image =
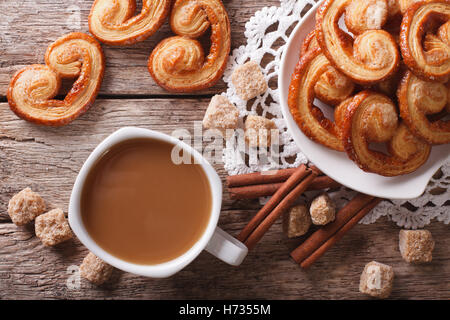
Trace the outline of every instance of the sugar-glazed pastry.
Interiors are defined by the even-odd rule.
[[[395,73],[398,68],[400,60],[400,56],[394,37],[384,30],[368,30],[357,35],[353,42],[351,37],[339,28],[338,21],[352,1],[347,0],[325,0],[319,8],[316,15],[316,28],[315,28],[317,40],[323,52],[333,66],[352,80],[363,85],[369,85],[386,79]],[[367,25],[362,29],[367,29]]]
[[[396,107],[390,98],[381,94],[366,90],[355,95],[347,105],[345,116],[340,124],[342,142],[348,155],[362,170],[379,174],[385,176],[394,176],[403,175],[414,171],[426,162],[429,156],[431,146],[415,137],[404,123],[399,122]],[[371,142],[380,143],[386,143],[388,154],[368,148]]]
[[[215,84],[221,77],[227,64],[231,41],[229,19],[221,0],[175,0],[170,19],[171,28],[176,35],[160,42],[153,51],[148,62],[148,69],[154,80],[162,87],[169,91],[178,92],[190,92],[207,88]],[[209,53],[206,58],[203,49],[199,41],[195,40],[207,31],[211,26],[211,45]]]
[[[389,16],[388,11],[388,5],[387,0],[367,0],[363,1],[359,0],[351,0],[345,11],[345,24],[349,31],[355,34],[360,34],[368,30],[374,30],[381,29],[388,19]]]
[[[450,0],[429,0],[415,3],[408,8],[402,19],[400,37],[400,45],[401,51],[404,61],[408,67],[418,76],[432,81],[447,82],[450,76]],[[436,34],[432,33],[437,29]]]
[[[353,82],[330,65],[327,70],[320,76],[314,88],[315,93],[317,98],[330,105],[337,105],[344,100],[353,92],[354,88]],[[307,35],[303,41],[300,53],[300,57],[304,56],[308,52],[317,48],[320,50],[316,39],[314,30]]]
[[[317,98],[327,104],[335,106],[337,105],[347,98],[353,93],[354,89],[354,83],[347,77],[335,69],[333,66],[329,65],[326,71],[321,74],[314,87],[314,91]]]
[[[288,104],[293,117],[305,135],[311,139],[329,148],[339,151],[344,151],[340,137],[338,128],[334,122],[326,118],[321,110],[313,104],[318,91],[329,99],[335,99],[336,102],[346,99],[353,92],[353,83],[344,76],[335,70],[327,59],[321,52],[320,48],[316,48],[309,51],[301,57],[292,75],[291,81],[289,89]],[[329,81],[330,77],[338,76],[339,81]],[[331,72],[334,76],[329,76]],[[348,84],[343,86],[342,83]],[[337,108],[334,112],[338,112]]]
[[[448,114],[448,111],[445,110],[450,100],[448,89],[444,84],[436,82],[425,81],[415,76],[412,72],[408,71],[403,78],[398,90],[398,95],[400,114],[405,123],[414,134],[431,144],[443,144],[450,143],[450,120],[439,120],[432,121],[427,118],[428,115],[437,114],[444,111]]]
[[[170,10],[170,0],[144,0],[142,3],[142,10],[138,15],[134,15],[136,8],[136,0],[95,0],[91,8],[89,19],[89,31],[100,41],[112,45],[130,45],[144,40],[156,32],[163,23]]]
[[[412,5],[417,2],[424,1],[422,0],[396,0],[394,1],[398,1],[399,7],[402,14],[404,14],[408,8]]]
[[[92,37],[83,33],[71,33],[61,37],[49,46],[45,55],[45,65],[30,65],[18,71],[11,79],[7,94],[8,101],[11,109],[20,117],[28,121],[49,126],[61,126],[70,122],[86,111],[94,103],[102,82],[105,66],[104,56],[100,44]],[[77,78],[64,100],[53,99],[58,93],[63,78]]]
[[[302,43],[302,45],[300,49],[300,57],[304,55],[309,51],[315,48],[317,48],[319,47],[315,34],[315,30],[313,29],[305,38]]]

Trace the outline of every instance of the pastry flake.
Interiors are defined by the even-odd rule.
[[[332,81],[327,81],[327,74],[332,68],[331,64],[321,52],[320,48],[315,48],[304,55],[299,61],[292,75],[289,91],[288,100],[288,104],[293,117],[305,135],[311,139],[329,148],[339,151],[344,151],[343,145],[340,138],[339,128],[334,122],[326,118],[321,110],[317,107],[313,103],[318,91],[329,99],[333,97],[338,100],[342,100],[350,96],[353,90],[353,82],[346,80],[342,81],[347,84],[342,86],[340,82]],[[340,77],[346,77],[340,74]]]
[[[430,144],[443,144],[450,143],[450,120],[444,120],[440,119],[434,120],[430,120],[427,116],[444,112],[447,114],[448,102],[450,100],[448,87],[441,83],[437,82],[425,81],[415,76],[412,72],[408,71],[403,78],[398,90],[398,98],[401,117],[410,130],[417,136]]]
[[[65,35],[58,39],[48,47],[45,56],[45,65],[30,65],[18,71],[10,81],[7,96],[10,107],[17,115],[25,120],[39,124],[50,126],[62,126],[72,121],[80,115],[87,111],[94,102],[102,82],[105,66],[104,56],[100,45],[95,39],[86,34],[77,32]],[[52,99],[58,94],[62,78],[77,78],[70,91],[63,100]]]

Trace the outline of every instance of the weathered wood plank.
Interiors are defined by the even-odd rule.
[[[50,43],[63,34],[75,31],[88,32],[87,19],[93,0],[75,0],[70,2],[58,0],[51,1],[39,0],[25,0],[12,3],[8,1],[0,1],[0,12],[7,12],[0,21],[0,96],[5,94],[10,78],[15,71],[26,65],[37,63],[43,63],[45,50]],[[114,47],[103,45],[107,61],[107,66],[104,81],[100,93],[104,95],[167,95],[168,93],[155,84],[147,70],[147,60],[152,50],[158,42],[167,37],[173,35],[167,23],[153,36],[145,41],[129,47]],[[263,6],[279,5],[279,0],[266,0],[262,3],[258,0],[224,0],[224,4],[228,12],[232,27],[232,49],[246,43],[244,34],[245,24],[254,13]],[[226,89],[224,82],[220,82],[213,87],[198,93],[205,94],[212,94]]]
[[[45,248],[33,234],[32,228],[24,229],[11,224],[0,224],[0,299],[54,298],[93,299],[112,298],[135,299],[323,299],[365,299],[366,297],[358,292],[359,276],[366,262],[374,260],[392,265],[395,272],[394,288],[391,298],[412,299],[450,299],[450,261],[447,256],[450,243],[448,235],[448,227],[440,223],[432,223],[428,228],[436,239],[436,246],[431,264],[419,266],[409,265],[401,259],[398,249],[398,228],[384,219],[372,225],[358,225],[308,271],[301,270],[289,257],[288,253],[299,240],[287,241],[281,233],[281,227],[278,222],[268,233],[240,267],[234,268],[219,261],[207,253],[203,253],[188,267],[169,279],[150,279],[129,274],[116,270],[111,280],[100,288],[95,287],[82,279],[79,288],[71,289],[66,284],[72,274],[68,273],[69,266],[78,266],[87,252],[77,240],[71,240],[54,248]],[[244,225],[245,215],[224,211],[219,225],[229,232],[234,233]]]
[[[393,298],[450,298],[450,270],[448,226],[434,222],[430,227],[436,240],[436,246],[433,263],[425,266],[410,266],[402,261],[397,247],[398,228],[390,222],[382,221],[366,226],[359,225],[334,248],[307,272],[301,270],[290,260],[288,253],[298,244],[299,240],[288,240],[282,235],[280,222],[275,225],[239,269],[230,267],[204,253],[191,265],[173,278],[162,280],[148,279],[117,271],[113,280],[103,288],[96,288],[83,281],[80,290],[71,290],[65,285],[68,278],[67,269],[70,265],[79,265],[86,251],[76,239],[55,248],[44,248],[33,235],[33,227],[18,228],[11,224],[6,211],[8,199],[16,192],[28,185],[41,193],[50,206],[58,206],[66,211],[72,185],[78,171],[87,156],[102,139],[122,126],[137,126],[171,133],[174,129],[185,128],[193,132],[194,121],[200,121],[209,99],[194,99],[174,100],[170,99],[108,100],[99,99],[92,109],[73,123],[63,128],[49,128],[37,126],[19,119],[10,111],[6,103],[0,103],[0,215],[0,279],[0,299],[15,298],[266,298],[290,299],[311,298],[364,298],[358,291],[358,280],[364,264],[374,259],[394,266],[396,277]],[[220,222],[220,226],[235,236],[260,206],[256,201],[231,201],[226,193]],[[222,178],[226,175],[220,164],[215,166]]]
[[[282,234],[280,222],[276,223],[239,268],[232,268],[204,253],[186,269],[169,279],[149,279],[115,271],[113,279],[100,289],[82,280],[81,288],[72,290],[65,285],[69,277],[66,269],[72,265],[79,265],[87,250],[75,239],[51,249],[44,247],[34,235],[33,226],[19,228],[12,224],[6,212],[7,202],[12,195],[26,186],[30,186],[41,193],[51,207],[60,207],[66,211],[72,185],[79,169],[89,154],[102,139],[122,126],[138,126],[170,133],[175,129],[186,128],[193,134],[194,122],[202,119],[209,99],[178,99],[109,100],[100,99],[88,113],[64,128],[49,128],[36,126],[19,119],[10,111],[6,102],[0,104],[0,299],[53,298],[145,298],[150,299],[169,298],[203,298],[207,299],[270,298],[275,299],[366,298],[358,292],[359,275],[365,263],[374,260],[390,264],[394,267],[396,275],[392,298],[433,299],[450,299],[450,270],[448,226],[434,222],[429,227],[436,241],[433,263],[415,267],[403,262],[398,251],[398,227],[384,219],[369,226],[358,225],[343,239],[308,271],[303,271],[289,258],[288,253],[299,243],[299,239],[289,240]],[[0,2],[0,12],[9,12],[0,19],[0,97],[4,97],[11,74],[27,64],[42,63],[47,45],[61,35],[73,31],[87,32],[87,18],[92,1],[84,0],[64,1],[24,0],[13,5],[5,0]],[[103,46],[107,59],[107,69],[100,95],[130,96],[168,95],[153,82],[146,69],[147,59],[153,47],[171,33],[166,23],[156,35],[142,43],[128,47]],[[244,25],[261,6],[279,5],[279,0],[224,0],[232,25],[232,48],[245,44]],[[226,191],[219,226],[236,235],[260,206],[257,201],[231,201]],[[215,94],[225,89],[224,83],[220,82],[214,87],[198,94]],[[214,166],[223,179],[225,173],[220,163]]]

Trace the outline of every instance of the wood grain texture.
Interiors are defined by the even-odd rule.
[[[304,271],[290,259],[289,252],[299,240],[286,240],[282,233],[280,223],[275,224],[240,267],[236,268],[227,265],[204,252],[185,269],[168,279],[150,279],[115,270],[111,279],[99,288],[82,279],[79,289],[69,289],[66,283],[71,280],[68,268],[73,265],[78,266],[88,251],[76,240],[70,240],[53,248],[44,247],[33,234],[32,228],[19,228],[10,223],[0,224],[0,299],[53,298],[94,299],[112,298],[133,299],[300,299],[367,299],[358,292],[359,277],[366,263],[375,260],[393,266],[395,274],[394,287],[391,298],[412,299],[450,299],[448,248],[450,244],[447,226],[440,223],[433,223],[428,227],[437,241],[432,263],[420,266],[409,265],[401,259],[398,249],[398,228],[383,218],[373,225],[358,225],[308,270]],[[224,230],[236,234],[249,215],[227,210],[223,210],[220,225]]]
[[[421,266],[412,266],[402,261],[398,248],[398,227],[384,219],[372,225],[358,225],[308,271],[301,270],[289,257],[289,252],[299,244],[299,239],[288,240],[282,233],[281,223],[277,222],[249,255],[241,267],[233,268],[204,253],[187,268],[170,279],[153,280],[116,271],[112,280],[98,288],[82,280],[80,289],[72,290],[65,285],[71,275],[66,272],[70,265],[79,265],[87,251],[77,240],[72,240],[55,248],[45,248],[34,235],[33,226],[19,228],[11,223],[6,212],[8,200],[12,195],[26,186],[30,186],[44,197],[51,208],[57,206],[66,211],[71,189],[78,170],[93,148],[105,137],[120,127],[132,125],[171,133],[174,129],[185,128],[193,133],[194,121],[200,121],[209,99],[172,99],[106,100],[100,99],[89,112],[64,128],[47,128],[30,124],[17,118],[4,103],[0,104],[0,206],[0,263],[0,299],[20,298],[145,298],[149,299],[172,298],[237,298],[278,299],[367,298],[358,292],[359,275],[368,261],[375,260],[392,265],[396,273],[395,286],[392,298],[450,298],[450,270],[448,226],[434,222],[429,228],[437,241],[432,264]],[[225,230],[236,236],[239,232],[260,207],[257,201],[231,201],[226,193],[219,225]],[[225,173],[221,164],[216,164],[216,168],[224,181]]]
[[[183,271],[168,279],[148,279],[116,270],[111,280],[103,286],[96,287],[83,280],[79,289],[70,289],[66,283],[74,275],[67,273],[68,267],[80,264],[87,251],[76,238],[53,248],[44,247],[34,235],[33,225],[19,228],[12,224],[6,211],[8,201],[13,194],[28,186],[40,193],[50,207],[61,207],[66,213],[72,186],[78,171],[89,154],[102,139],[122,126],[137,126],[169,133],[182,127],[193,133],[194,122],[201,120],[209,101],[208,97],[225,89],[223,82],[199,94],[197,99],[169,95],[153,83],[146,69],[147,58],[158,41],[172,34],[166,24],[155,36],[137,45],[123,48],[103,46],[107,57],[107,68],[100,98],[86,114],[64,128],[50,128],[33,125],[17,118],[10,110],[7,103],[0,103],[0,299],[60,298],[81,299],[108,299],[112,298],[135,299],[219,299],[223,298],[280,299],[366,299],[358,290],[359,276],[367,262],[374,260],[392,265],[396,273],[392,298],[425,299],[450,299],[450,242],[447,225],[435,221],[428,227],[437,242],[431,265],[413,266],[402,261],[398,248],[398,227],[383,218],[371,225],[358,225],[308,271],[303,271],[290,259],[289,254],[302,239],[288,239],[283,235],[280,221],[273,226],[239,268],[230,267],[204,252]],[[0,21],[0,101],[5,101],[4,95],[10,78],[14,71],[28,64],[43,62],[43,56],[48,44],[61,35],[73,31],[87,32],[87,18],[92,0],[61,1],[25,0],[12,5],[7,1],[0,1],[0,12],[8,12]],[[279,5],[279,0],[224,0],[232,25],[232,48],[245,44],[244,25],[256,10],[264,6]],[[225,230],[235,236],[261,207],[258,201],[231,200],[225,190],[223,208],[219,224]],[[221,163],[214,166],[224,182],[225,172]]]
[[[93,0],[54,1],[38,0],[25,0],[16,2],[13,6],[10,1],[0,1],[0,12],[9,12],[0,21],[0,88],[1,95],[5,94],[10,79],[15,71],[27,65],[44,62],[44,55],[48,45],[63,34],[75,31],[89,33],[87,19]],[[106,59],[106,69],[100,95],[165,95],[170,94],[155,84],[147,69],[147,60],[153,48],[164,38],[173,35],[167,21],[159,31],[145,41],[132,46],[124,47],[118,47],[102,45]],[[279,5],[279,0],[267,0],[263,1],[255,0],[227,0],[223,1],[229,15],[231,25],[232,49],[246,43],[244,33],[245,24],[254,13],[263,6]],[[212,94],[226,89],[225,84],[221,81],[212,88],[199,92],[195,94]],[[203,43],[208,47],[208,39]]]

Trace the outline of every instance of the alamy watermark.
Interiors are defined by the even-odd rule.
[[[193,134],[187,129],[177,129],[173,131],[171,135],[184,143],[177,143],[172,150],[171,158],[174,164],[200,164],[205,160],[212,164],[222,164],[225,149],[230,149],[234,151],[226,154],[235,158],[230,160],[237,164],[246,164],[250,166],[259,165],[274,169],[279,167],[280,154],[279,149],[279,130],[257,129],[240,129],[229,129],[225,130],[211,129],[204,130],[200,121],[194,122]],[[191,154],[184,144],[186,144],[196,150],[201,156]]]

